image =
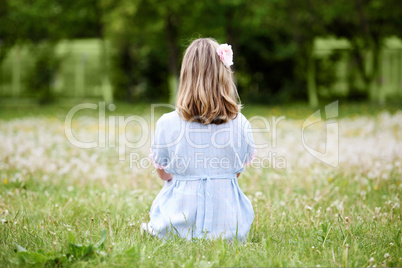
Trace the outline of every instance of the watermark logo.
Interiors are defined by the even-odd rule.
[[[303,124],[301,138],[303,147],[307,150],[307,152],[319,160],[333,167],[338,166],[339,162],[339,129],[338,122],[334,119],[338,117],[338,100],[332,103],[325,106],[326,134],[325,148],[323,152],[316,150],[308,145],[305,140],[305,130],[310,126],[316,123],[320,122],[324,120],[321,115],[321,111],[318,110],[306,119]]]
[[[76,147],[85,149],[98,148],[117,148],[119,160],[126,160],[126,150],[131,148],[130,161],[130,166],[139,166],[144,167],[149,166],[148,156],[141,159],[136,151],[151,145],[153,149],[168,149],[183,141],[197,151],[210,150],[211,148],[220,149],[228,147],[239,148],[246,146],[260,150],[259,156],[251,162],[253,167],[272,168],[286,168],[286,158],[273,151],[278,147],[278,130],[281,122],[286,120],[285,116],[267,118],[262,116],[254,116],[236,125],[232,120],[218,128],[212,128],[212,125],[192,124],[185,120],[177,121],[174,126],[163,124],[162,127],[158,127],[159,115],[156,110],[161,109],[175,111],[175,106],[168,104],[150,104],[150,118],[137,115],[125,116],[110,115],[106,116],[106,112],[113,112],[116,108],[113,103],[106,106],[105,102],[99,102],[99,104],[85,103],[74,106],[68,113],[65,120],[65,134],[69,142]],[[339,162],[339,134],[337,118],[338,114],[338,101],[325,105],[325,114],[322,118],[320,110],[316,111],[304,121],[301,131],[301,142],[306,151],[319,160],[333,167],[337,166]],[[93,140],[87,141],[80,140],[79,136],[73,134],[73,119],[77,112],[86,109],[95,110],[98,115],[96,138],[92,137]],[[326,131],[325,150],[318,150],[309,145],[306,138],[306,129],[318,122],[325,123]],[[207,132],[211,134],[208,139],[199,139],[201,132]],[[174,129],[175,133],[168,138],[164,138],[169,129]],[[164,143],[155,142],[155,137],[163,137]],[[263,138],[254,140],[253,136],[263,136]],[[133,128],[137,134],[134,139],[132,133]],[[240,129],[239,124],[245,124]]]
[[[147,120],[143,117],[136,115],[132,115],[127,117],[123,116],[115,116],[111,115],[106,118],[106,107],[105,102],[100,102],[99,105],[91,103],[85,103],[74,106],[68,113],[66,116],[64,127],[66,137],[71,144],[79,148],[87,149],[96,148],[113,148],[118,146],[119,161],[125,160],[127,148],[136,149],[146,146],[150,135],[150,128]],[[98,124],[97,139],[92,141],[80,141],[74,134],[72,124],[75,114],[79,111],[85,109],[98,110]],[[138,125],[139,128],[137,140],[130,140],[127,134],[127,128],[129,124],[133,124]],[[114,104],[109,104],[107,108],[109,111],[113,112],[116,108]]]

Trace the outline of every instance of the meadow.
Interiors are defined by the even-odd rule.
[[[110,117],[137,115],[149,123],[166,111],[161,109],[152,116],[149,104],[133,105],[117,103],[114,111],[106,110],[106,122],[99,122],[98,110],[87,109],[77,112],[66,129],[66,115],[73,105],[69,104],[41,107],[33,105],[21,107],[0,105],[0,267],[24,266],[123,267],[161,267],[271,266],[348,267],[402,266],[400,197],[402,173],[402,111],[400,105],[376,106],[365,104],[345,104],[340,102],[339,115],[335,120],[339,129],[339,139],[336,145],[339,150],[339,162],[336,167],[329,166],[309,154],[301,142],[301,131],[303,123],[315,110],[300,105],[286,106],[245,106],[243,113],[249,118],[259,116],[271,122],[274,118],[285,117],[277,124],[276,133],[254,133],[256,144],[271,144],[268,148],[257,149],[258,163],[251,164],[238,179],[240,187],[253,203],[255,218],[246,243],[230,243],[220,240],[199,240],[189,241],[174,237],[166,242],[140,233],[139,225],[149,219],[148,212],[153,200],[163,185],[148,159],[150,139],[138,148],[121,148],[121,140],[139,141],[144,133],[139,124],[133,123],[112,131],[107,122]],[[313,149],[325,151],[325,120],[311,126],[305,134],[305,140]],[[98,141],[98,147],[86,149],[72,145],[66,137],[65,130],[72,130],[76,139],[87,142]],[[252,127],[261,127],[262,120],[255,120]],[[151,123],[149,134],[154,129]]]

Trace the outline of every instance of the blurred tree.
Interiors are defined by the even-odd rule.
[[[226,27],[226,33],[231,33],[232,37],[228,37],[234,43],[236,76],[238,80],[239,91],[244,99],[254,102],[269,103],[275,104],[276,103],[289,101],[290,97],[297,94],[298,82],[295,78],[293,67],[294,63],[293,58],[296,52],[296,47],[290,35],[283,31],[281,26],[274,24],[273,14],[276,12],[272,3],[266,1],[254,0],[252,1],[242,1],[236,6],[232,6],[231,14],[232,20],[225,23],[231,23],[231,25]]]
[[[118,68],[114,73],[114,83],[119,87],[115,92],[116,97],[123,98],[130,101],[135,93],[137,97],[144,96],[149,100],[156,100],[161,93],[166,94],[170,103],[174,102],[178,85],[179,65],[182,50],[178,36],[182,36],[182,31],[188,24],[184,25],[181,21],[192,17],[193,4],[187,0],[169,2],[157,0],[148,1],[142,0],[134,0],[132,1],[118,1],[114,8],[108,15],[108,32],[115,48],[114,55],[114,63]],[[189,23],[194,27],[194,21]],[[167,85],[168,91],[163,90]]]
[[[0,64],[10,48],[15,44],[17,37],[14,31],[12,30],[13,26],[12,22],[10,18],[10,13],[9,6],[7,1],[0,1],[0,26],[1,24],[0,31]]]
[[[7,8],[6,16],[2,18],[7,28],[3,31],[4,37],[8,46],[12,46],[18,44],[29,44],[35,59],[35,68],[29,76],[28,83],[29,89],[37,95],[41,104],[53,100],[53,97],[50,87],[54,76],[58,61],[54,52],[56,41],[62,36],[59,30],[59,19],[62,11],[60,3],[56,1],[40,0],[32,2],[28,2],[21,0],[14,0],[3,3]]]
[[[234,50],[236,75],[239,92],[248,100],[273,103],[289,101],[296,98],[308,100],[311,106],[318,106],[313,44],[315,38],[330,35],[348,38],[353,46],[353,53],[370,99],[380,101],[384,98],[380,89],[381,81],[374,81],[381,73],[380,66],[382,41],[388,35],[402,36],[401,9],[396,8],[398,0],[337,0],[331,1],[309,0],[303,1],[281,0],[231,0],[201,1],[179,0],[175,1],[149,0],[38,0],[34,1],[16,0],[2,0],[0,4],[0,62],[9,47],[21,43],[28,43],[37,54],[35,66],[52,76],[52,69],[57,67],[54,51],[55,43],[61,39],[91,37],[101,38],[101,80],[105,99],[111,101],[110,94],[109,72],[115,87],[113,94],[117,98],[132,101],[144,100],[148,101],[161,100],[174,102],[178,83],[180,61],[183,51],[194,38],[214,36],[219,42],[231,44]],[[51,83],[51,79],[39,79],[44,83]],[[31,86],[34,91],[46,87]],[[112,57],[109,64],[109,53]]]
[[[94,0],[80,1],[75,1],[47,0],[28,1],[20,0],[4,0],[0,2],[0,22],[2,26],[0,29],[0,40],[1,42],[0,61],[7,52],[8,48],[20,44],[28,45],[34,56],[34,68],[29,75],[28,84],[29,90],[36,93],[41,103],[49,102],[53,99],[51,84],[57,71],[58,64],[60,60],[56,55],[55,50],[55,46],[58,41],[63,38],[69,38],[80,37],[88,35],[94,35],[93,26],[97,22],[94,18],[94,14],[92,6],[99,1]]]
[[[236,75],[238,79],[239,91],[243,91],[245,97],[253,100],[269,102],[273,103],[287,101],[295,95],[304,96],[301,92],[295,90],[301,86],[299,81],[306,78],[305,73],[299,80],[296,70],[306,70],[305,66],[297,68],[292,67],[297,61],[293,59],[299,50],[293,32],[288,29],[290,19],[284,18],[278,23],[276,19],[272,19],[272,14],[276,14],[277,6],[262,0],[246,1],[242,0],[228,1],[229,0],[192,2],[184,0],[168,4],[157,0],[149,1],[133,0],[131,1],[118,1],[113,10],[109,12],[108,20],[108,34],[113,42],[114,52],[113,63],[117,67],[114,71],[113,79],[116,86],[115,97],[131,100],[135,94],[137,99],[144,97],[149,100],[154,100],[156,96],[164,95],[168,93],[162,88],[169,84],[170,103],[174,101],[179,71],[179,64],[182,52],[193,38],[213,36],[220,41],[231,44],[234,50]],[[310,92],[312,102],[317,103],[316,92],[312,85]],[[314,36],[310,37],[310,51]],[[289,11],[294,7],[288,7]]]
[[[317,93],[316,84],[315,66],[313,54],[313,44],[316,37],[328,35],[327,26],[333,19],[335,14],[332,13],[330,4],[326,1],[314,0],[301,1],[283,0],[269,1],[271,6],[270,9],[276,11],[271,13],[271,17],[267,18],[268,24],[287,35],[291,36],[296,45],[295,62],[295,74],[299,81],[306,83],[308,100],[310,106],[314,107],[318,106],[319,102]]]
[[[381,90],[381,52],[385,38],[392,35],[397,35],[401,36],[402,20],[402,10],[396,7],[400,5],[400,1],[396,0],[355,0],[351,1],[343,0],[333,1],[332,11],[337,15],[333,21],[329,26],[330,31],[339,37],[345,37],[351,42],[353,55],[357,64],[357,68],[367,91],[369,101],[384,103],[385,97]]]
[[[106,19],[109,23],[105,24],[107,34],[111,41],[113,49],[112,54],[112,62],[113,66],[112,75],[112,79],[115,86],[114,94],[116,98],[131,101],[145,100],[150,101],[163,92],[168,95],[167,85],[166,78],[167,69],[165,64],[166,58],[166,42],[163,42],[163,29],[161,21],[155,18],[156,14],[153,8],[147,1],[137,0],[131,1],[115,1],[113,6],[107,14]]]
[[[54,78],[56,74],[61,61],[61,59],[55,55],[54,43],[45,42],[39,44],[35,46],[34,63],[34,72],[29,73],[27,82],[29,86],[37,95],[40,104],[45,104],[54,101],[54,95],[52,92],[51,87]]]
[[[103,0],[75,0],[71,1],[53,0],[38,0],[34,1],[16,0],[4,0],[0,2],[0,22],[2,26],[0,29],[0,63],[2,58],[7,53],[7,49],[18,44],[24,44],[30,46],[35,61],[34,65],[34,69],[28,80],[30,90],[37,92],[41,102],[45,102],[53,99],[52,92],[49,86],[58,70],[53,69],[59,65],[55,64],[61,60],[57,58],[55,51],[55,46],[60,39],[88,37],[99,37],[102,41],[102,50],[100,62],[103,62],[101,75],[103,88],[108,86],[108,62],[107,49],[103,27],[103,13],[108,7]]]

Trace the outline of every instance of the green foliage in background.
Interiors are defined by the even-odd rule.
[[[313,0],[303,1],[281,0],[268,1],[262,0],[226,0],[193,2],[188,0],[170,1],[121,0],[115,1],[110,0],[60,1],[41,0],[27,3],[22,0],[5,0],[0,3],[0,55],[0,61],[11,47],[26,43],[39,46],[44,42],[53,43],[64,39],[87,38],[98,38],[102,44],[99,56],[99,75],[102,79],[99,86],[104,91],[109,89],[111,80],[115,99],[135,102],[140,100],[173,102],[178,84],[180,64],[184,50],[193,39],[201,37],[215,37],[220,43],[230,43],[234,47],[236,76],[240,95],[246,100],[272,104],[298,100],[308,101],[311,106],[317,106],[321,97],[320,87],[328,87],[338,81],[330,74],[336,62],[319,63],[314,53],[314,41],[319,37],[333,37],[344,38],[351,43],[351,58],[343,61],[357,71],[352,79],[362,81],[358,97],[364,94],[365,99],[383,103],[386,96],[382,88],[383,72],[382,67],[384,39],[391,36],[402,37],[401,12],[398,0],[347,0],[323,1]],[[350,99],[355,97],[353,80],[349,85]],[[324,98],[335,98],[337,94],[327,90]],[[106,40],[110,40],[110,47],[106,45]]]
[[[56,56],[55,51],[54,44],[43,43],[34,47],[35,52],[34,67],[28,76],[28,83],[27,81],[28,88],[32,90],[38,98],[41,104],[48,103],[54,100],[54,95],[51,89],[51,85],[54,81],[55,76],[58,71],[60,64],[61,59]]]

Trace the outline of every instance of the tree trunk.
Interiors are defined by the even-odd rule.
[[[378,100],[380,104],[385,104],[386,100],[386,94],[383,87],[383,82],[382,57],[382,53],[381,49],[378,50],[377,71],[377,75],[376,73],[377,79],[377,84]]]
[[[381,48],[379,44],[373,43],[370,47],[371,56],[371,60],[369,60],[362,54],[364,49],[358,46],[356,40],[352,40],[354,54],[355,56],[359,74],[363,81],[367,92],[367,96],[369,101],[379,103],[381,98],[380,89],[381,91],[381,80],[377,85],[376,78],[382,79],[379,77],[380,53]]]
[[[15,57],[13,57],[12,74],[12,93],[13,97],[20,97],[21,89],[21,66],[20,61],[21,57],[20,56],[20,48],[19,46],[15,46]],[[1,60],[0,62],[1,64]]]
[[[371,72],[368,76],[368,80],[369,96],[370,101],[373,102],[380,103],[384,101],[384,97],[381,91],[382,77],[381,78],[380,67],[380,55],[381,53],[380,48],[378,45],[374,45],[372,49],[372,58],[370,62],[371,64]]]
[[[112,86],[110,82],[109,75],[108,61],[109,57],[108,52],[108,46],[107,41],[103,38],[101,38],[100,44],[101,48],[100,52],[101,80],[101,90],[103,97],[104,101],[107,103],[112,103],[113,101],[113,90]]]
[[[354,39],[351,40],[356,52],[358,63],[359,70],[363,79],[368,95],[369,101],[379,103],[383,100],[383,95],[381,91],[382,78],[379,75],[380,61],[381,39],[381,30],[379,31],[372,27],[368,22],[367,15],[364,11],[364,3],[360,0],[356,0],[356,6],[358,10],[360,26],[364,35],[365,46],[361,47],[358,46],[358,41]],[[369,65],[367,70],[364,59],[361,53],[364,49],[368,49],[371,53],[371,61],[368,61]],[[376,83],[376,79],[380,79],[378,84]]]
[[[308,99],[310,107],[317,107],[319,104],[316,86],[315,65],[315,63],[313,55],[313,45],[308,45],[307,48],[306,54],[307,58],[307,68],[306,73],[307,81],[308,95]]]
[[[100,86],[104,101],[107,103],[113,103],[113,89],[110,81],[109,74],[109,61],[108,46],[107,41],[105,37],[103,22],[103,8],[99,2],[96,7],[97,27],[97,33],[100,40],[100,75],[101,79]]]
[[[225,14],[226,21],[225,28],[226,42],[230,45],[231,45],[234,52],[235,54],[236,50],[236,44],[234,36],[235,36],[235,31],[233,27],[233,18],[234,10],[231,8],[227,8]]]
[[[176,44],[177,36],[177,28],[174,15],[170,15],[167,17],[166,30],[169,53],[169,61],[168,68],[169,72],[168,76],[169,96],[169,103],[174,104],[175,103],[179,80],[178,73],[178,56],[179,52]]]

